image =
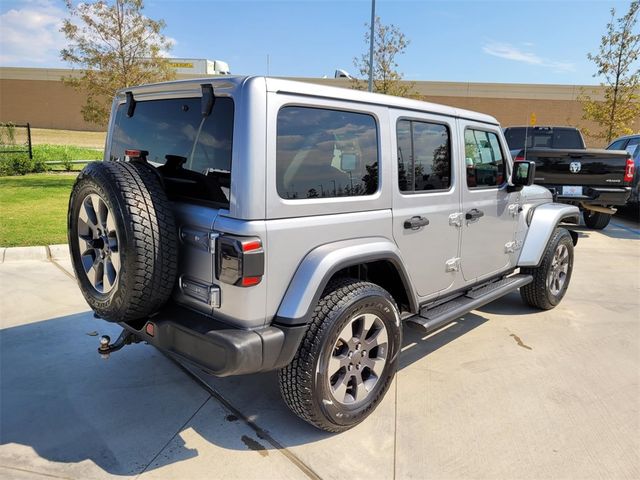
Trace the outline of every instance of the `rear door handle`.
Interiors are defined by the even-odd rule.
[[[465,213],[465,219],[473,221],[473,220],[477,220],[483,216],[484,216],[484,212],[480,210],[476,209],[473,209]]]
[[[404,228],[406,229],[417,230],[425,226],[429,225],[429,221],[427,218],[420,216],[415,216],[404,221]]]

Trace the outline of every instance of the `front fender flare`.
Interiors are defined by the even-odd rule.
[[[551,203],[541,205],[535,208],[522,248],[518,263],[518,267],[537,267],[540,263],[547,244],[558,224],[563,220],[578,224],[579,220],[579,211],[578,207],[570,205],[555,203]]]
[[[321,295],[332,276],[338,271],[351,266],[382,260],[390,261],[398,271],[409,300],[412,311],[417,311],[417,300],[399,250],[394,243],[383,237],[370,237],[329,243],[318,247],[307,254],[299,266],[285,294],[277,312],[274,322],[283,325],[299,325],[308,323],[315,307]]]

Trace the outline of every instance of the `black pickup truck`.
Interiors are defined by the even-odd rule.
[[[579,129],[568,127],[534,126],[532,127],[506,127],[504,132],[512,157],[516,160],[534,161],[536,165],[535,183],[550,189],[556,201],[580,206],[587,226],[594,229],[604,229],[608,224],[611,217],[616,211],[615,206],[625,205],[630,194],[634,170],[634,163],[627,152],[601,149],[587,149]]]

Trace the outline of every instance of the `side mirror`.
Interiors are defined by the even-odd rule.
[[[534,183],[535,175],[535,162],[527,161],[514,161],[511,180],[508,191],[512,192],[519,191],[525,186],[529,186]]]

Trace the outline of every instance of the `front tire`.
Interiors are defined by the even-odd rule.
[[[605,228],[609,223],[611,219],[612,215],[604,213],[585,210],[583,214],[585,225],[589,228],[597,230],[601,230]]]
[[[343,279],[330,283],[315,309],[310,325],[292,362],[279,372],[280,389],[285,403],[299,417],[320,429],[331,432],[345,431],[363,421],[378,405],[387,391],[396,372],[401,344],[401,330],[398,311],[395,302],[389,293],[377,285],[352,279]]]
[[[558,305],[566,293],[571,277],[573,266],[573,241],[568,231],[563,228],[557,228],[548,243],[539,266],[534,268],[521,268],[521,273],[533,275],[533,281],[519,290],[523,301],[528,305],[545,310],[551,309]]]

